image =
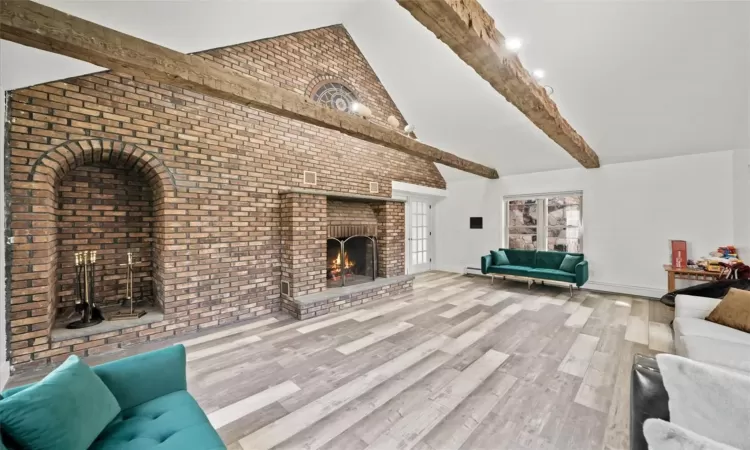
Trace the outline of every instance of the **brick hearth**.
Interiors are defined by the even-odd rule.
[[[375,196],[368,201],[377,221],[378,277],[392,278],[404,275],[404,204],[389,201],[392,180],[444,189],[445,181],[432,163],[331,131],[145,79],[104,72],[12,91],[9,96],[8,158],[9,234],[15,241],[8,245],[10,360],[15,367],[58,362],[72,353],[86,355],[260,316],[282,310],[281,279],[292,281],[285,301],[319,293],[325,288],[326,196],[290,191],[307,188],[347,195]],[[386,127],[390,114],[407,124],[343,27],[335,26],[200,53],[215,63],[232,67],[252,77],[307,95],[323,80],[343,81],[374,113],[371,120]],[[144,264],[138,273],[137,290],[154,297],[164,319],[104,334],[92,327],[92,335],[53,341],[51,334],[57,310],[71,304],[69,271],[73,252],[96,248],[102,254],[101,300],[116,300],[123,276],[118,267],[127,248],[137,252]],[[303,171],[317,172],[316,185],[303,184]],[[377,183],[381,191],[370,194],[371,183]]]

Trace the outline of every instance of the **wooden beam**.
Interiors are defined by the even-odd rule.
[[[482,7],[477,0],[397,0],[399,4],[407,10],[421,23],[452,49],[455,53],[546,134],[586,168],[596,168],[600,166],[598,156],[562,116],[544,88],[538,84],[523,66],[515,54],[506,50],[504,44],[505,38],[495,27],[494,20]]]
[[[214,97],[337,131],[353,137],[487,178],[499,178],[496,170],[417,141],[393,129],[378,125],[356,116],[325,107],[303,96],[252,78],[232,69],[227,69],[196,55],[187,55],[99,25],[28,0],[0,0],[0,38],[39,49],[64,55],[127,74],[162,82]]]

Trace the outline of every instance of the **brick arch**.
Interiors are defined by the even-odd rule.
[[[32,166],[26,180],[16,180],[21,189],[17,189],[12,200],[16,211],[11,213],[11,225],[14,241],[9,251],[11,270],[10,294],[20,311],[30,311],[29,316],[17,321],[12,333],[14,339],[19,340],[18,348],[11,349],[13,364],[23,364],[41,360],[46,361],[62,352],[62,348],[55,347],[52,341],[52,330],[56,317],[60,290],[58,285],[61,259],[58,243],[58,219],[57,210],[59,189],[64,178],[77,168],[100,164],[135,172],[151,189],[153,214],[151,260],[152,296],[163,310],[174,297],[163,285],[171,280],[166,279],[167,266],[174,263],[174,253],[165,247],[171,230],[167,227],[167,211],[179,195],[173,174],[155,154],[133,144],[104,139],[85,139],[65,142],[43,153]],[[70,262],[71,254],[66,252],[64,265]]]
[[[49,150],[40,157],[33,166],[29,174],[29,181],[47,181],[53,186],[69,172],[77,167],[95,163],[107,163],[114,166],[122,165],[127,169],[135,169],[142,174],[158,196],[162,196],[170,192],[176,191],[176,184],[174,176],[161,160],[152,153],[133,144],[103,139],[68,141]]]

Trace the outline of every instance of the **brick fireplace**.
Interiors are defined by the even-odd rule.
[[[14,241],[6,246],[9,349],[13,367],[58,363],[71,354],[85,356],[254,318],[284,310],[303,319],[408,289],[412,282],[404,273],[404,204],[390,199],[392,180],[444,189],[445,182],[434,164],[342,134],[149,80],[108,71],[11,91],[8,97],[6,175],[8,234]],[[386,127],[389,115],[406,122],[344,28],[335,26],[198,53],[205,59],[240,70],[250,76],[308,96],[322,80],[338,80],[349,86],[353,94],[373,111],[372,121]],[[122,296],[125,254],[132,250],[140,264],[133,277],[136,296],[153,298],[158,312],[146,314],[149,322],[108,331],[97,324],[86,335],[63,339],[55,336],[55,323],[67,313],[72,301],[71,272],[75,251],[98,251],[97,294],[102,303],[114,303]],[[376,280],[332,289],[327,284],[327,238],[365,235],[375,241]],[[308,184],[304,172],[317,172],[316,183]]]
[[[332,288],[355,285],[374,281],[377,276],[377,219],[370,204],[363,201],[345,201],[328,199],[327,205],[326,280],[328,288]]]
[[[318,316],[410,289],[413,277],[405,276],[405,210],[403,201],[360,195],[351,195],[302,189],[296,189],[282,193],[282,262],[281,293],[284,310],[300,320]],[[339,246],[341,253],[336,256],[343,262],[347,244],[343,241],[361,238],[365,246],[360,264],[373,263],[372,273],[352,273],[347,284],[347,274],[337,274],[337,279],[331,282],[332,255],[331,242]],[[368,247],[374,254],[367,255]]]

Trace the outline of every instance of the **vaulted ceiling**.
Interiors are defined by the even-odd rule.
[[[527,68],[543,68],[560,111],[595,150],[604,164],[750,147],[748,102],[750,89],[750,5],[744,2],[630,1],[583,2],[561,1],[550,2],[479,0],[506,36],[519,36],[525,41],[520,56]],[[47,0],[40,2],[78,16],[183,52],[203,50],[343,22],[422,141],[497,168],[501,175],[580,167],[577,162],[547,137],[393,0],[268,0],[167,2],[161,1],[83,1]],[[5,90],[100,70],[94,66],[2,41],[0,49],[0,81]],[[445,169],[446,179],[472,176]]]

